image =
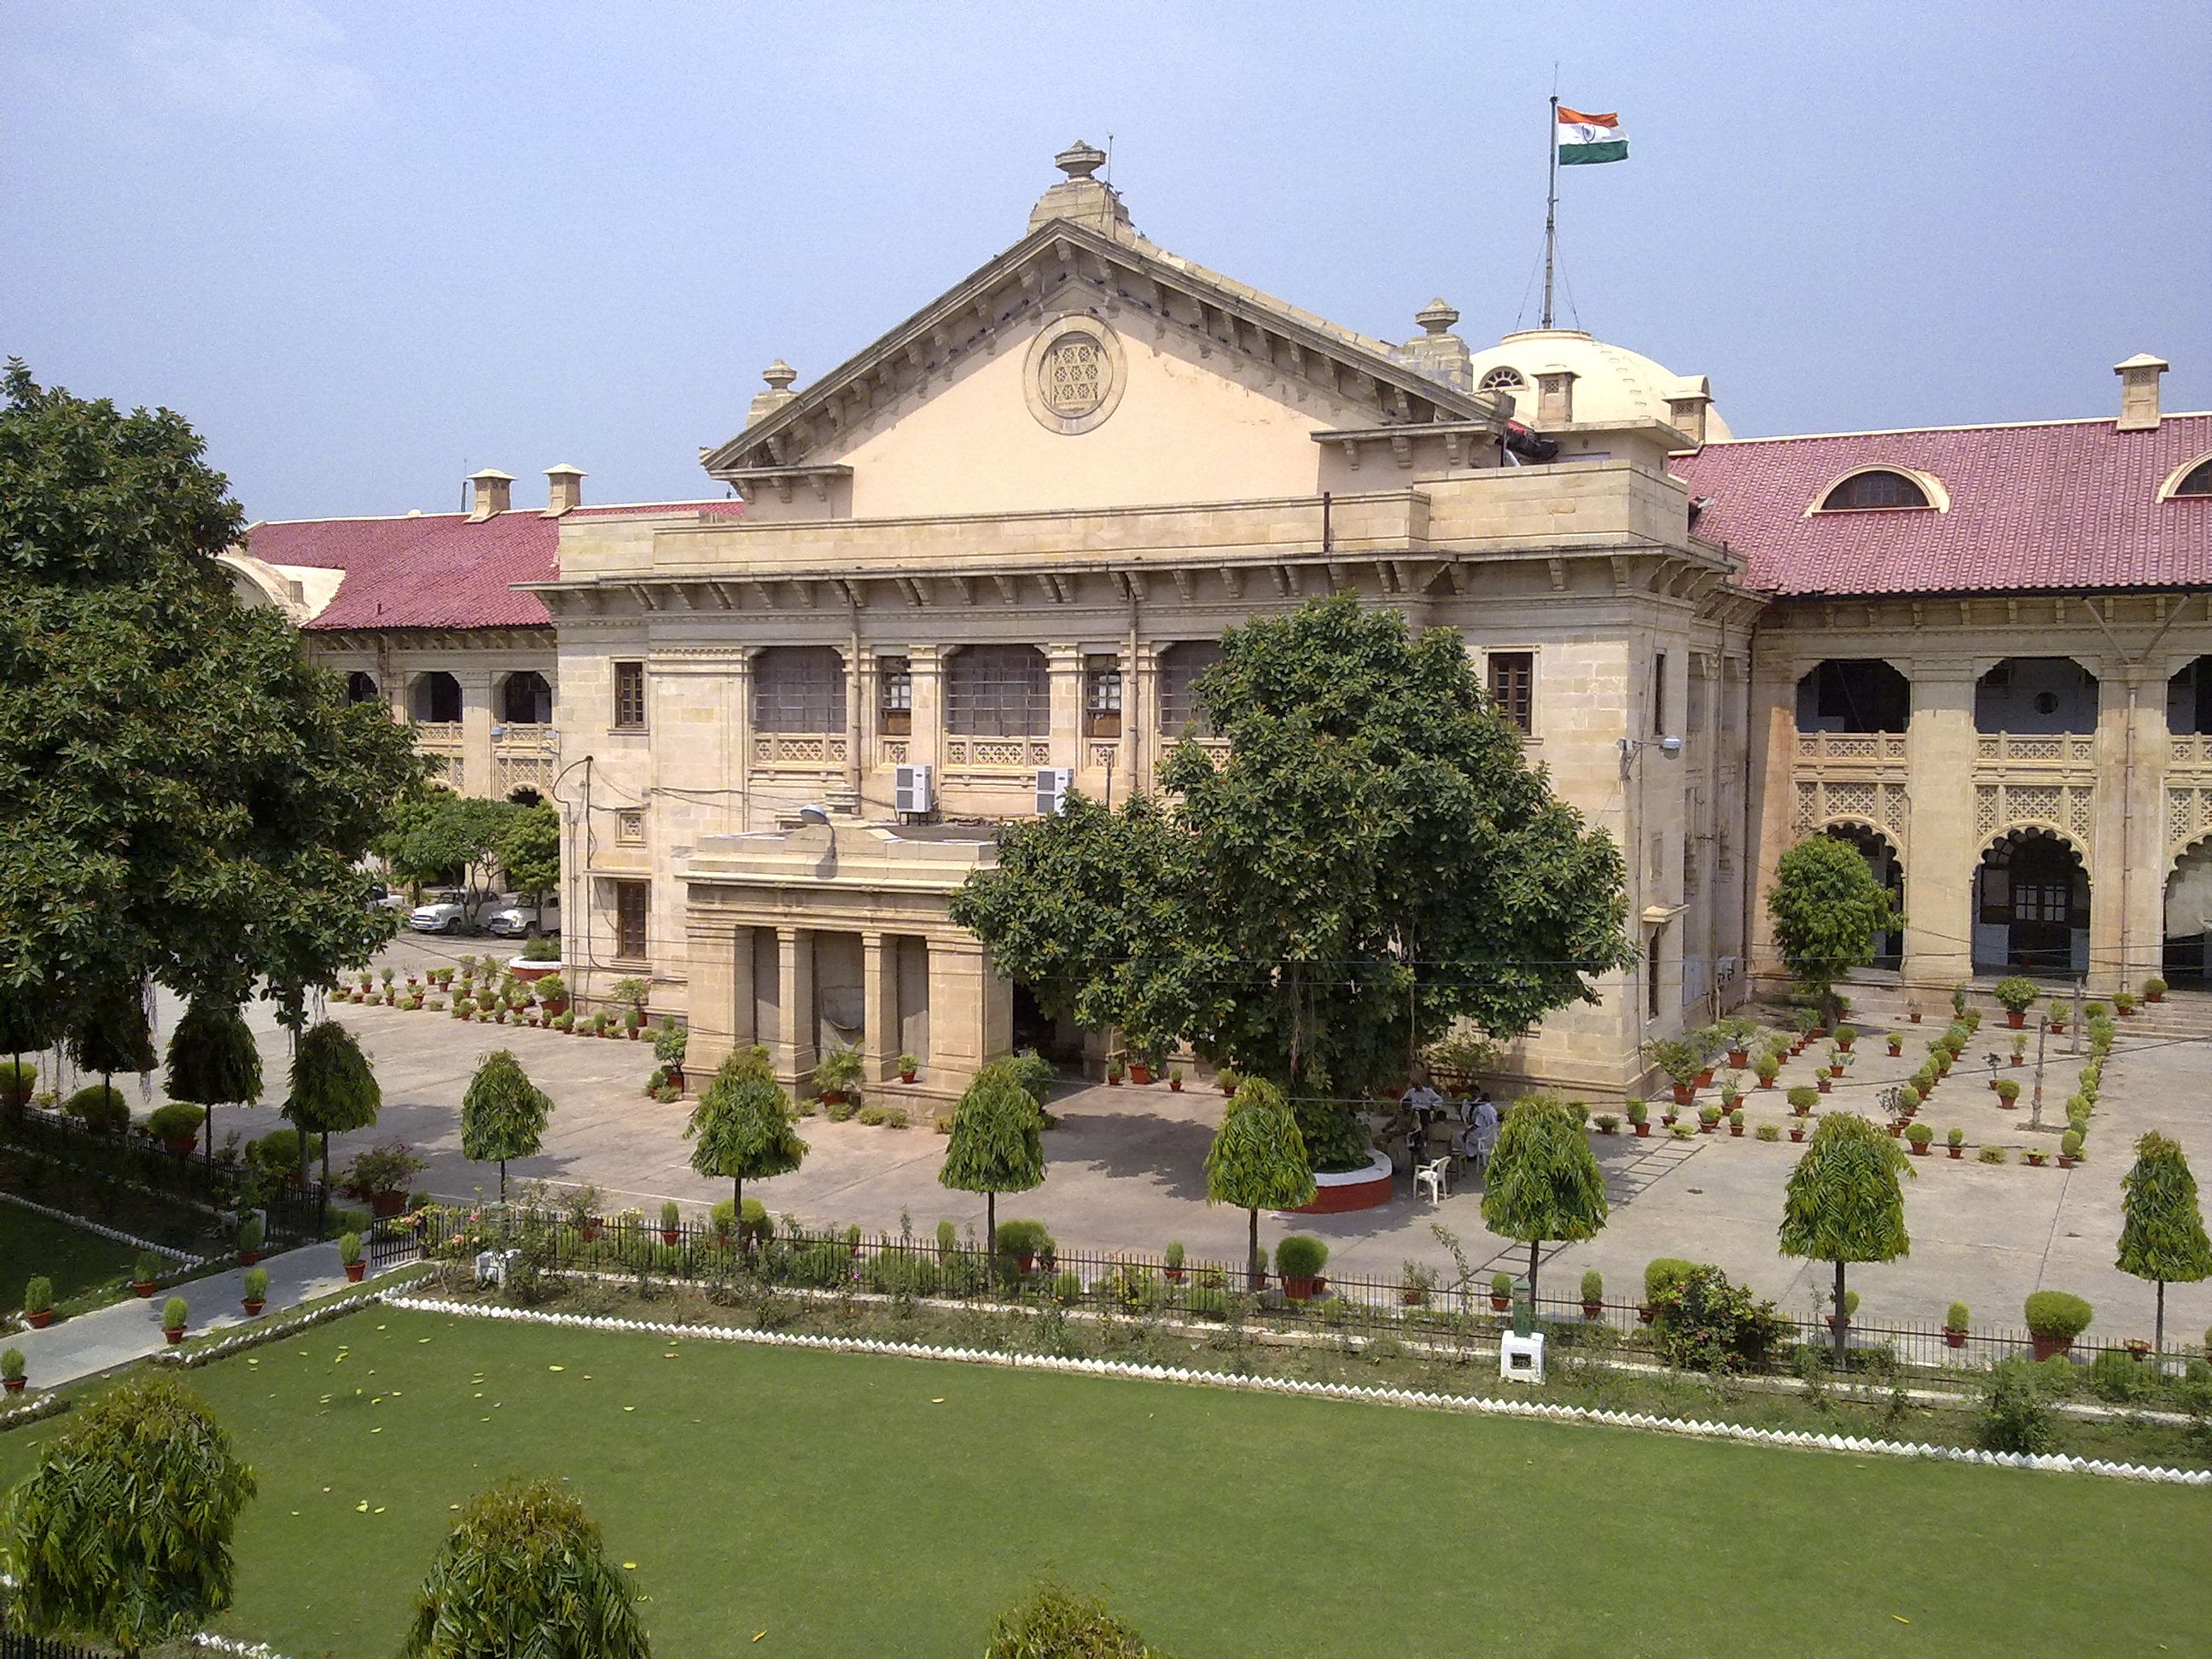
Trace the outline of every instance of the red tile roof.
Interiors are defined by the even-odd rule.
[[[247,531],[247,551],[269,564],[343,569],[345,573],[336,596],[306,627],[318,630],[369,629],[461,629],[550,625],[550,616],[535,594],[514,592],[510,584],[556,577],[559,523],[535,509],[511,510],[478,523],[458,514],[259,523]],[[719,501],[578,508],[569,517],[739,515],[743,501]]]
[[[1783,595],[1908,593],[2212,586],[2212,498],[2158,501],[2160,487],[2183,464],[2212,453],[2212,414],[2167,416],[2155,430],[2118,433],[2111,419],[1739,441],[1711,444],[1670,464],[1696,497],[1711,497],[1694,526],[1699,538],[1728,544],[1747,559],[1747,585]],[[1933,476],[1948,495],[1948,509],[1806,513],[1843,473],[1869,465],[1898,466]]]

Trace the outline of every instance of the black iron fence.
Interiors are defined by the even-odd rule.
[[[112,1659],[94,1650],[52,1638],[0,1631],[0,1659]]]
[[[1050,1240],[1006,1242],[992,1255],[973,1241],[726,1226],[684,1221],[670,1229],[634,1214],[609,1218],[493,1206],[432,1209],[379,1224],[368,1246],[374,1269],[419,1253],[427,1259],[463,1262],[489,1255],[523,1272],[602,1273],[697,1284],[744,1277],[773,1287],[999,1305],[1048,1306],[1205,1324],[1240,1322],[1316,1337],[1382,1337],[1440,1346],[1492,1345],[1516,1318],[1511,1296],[1497,1294],[1486,1273],[1437,1283],[1337,1277],[1284,1278],[1268,1263],[1255,1283],[1244,1263],[1071,1250]],[[1532,1316],[1555,1346],[1641,1352],[1661,1363],[1696,1364],[1711,1326],[1667,1308],[1540,1296]],[[1851,1320],[1843,1334],[1845,1366],[1860,1370],[1981,1370],[2014,1356],[2044,1357],[2025,1330],[1878,1324]],[[1802,1350],[1834,1352],[1834,1326],[1775,1311],[1763,1313],[1729,1360],[1739,1370],[1781,1373],[1796,1367]],[[2072,1358],[2093,1359],[2100,1346],[2075,1343]]]
[[[209,1162],[202,1155],[173,1152],[156,1141],[135,1133],[117,1134],[92,1130],[75,1118],[35,1109],[0,1115],[0,1141],[29,1154],[103,1182],[132,1184],[225,1218],[237,1213],[244,1199],[266,1213],[267,1235],[271,1243],[303,1242],[322,1237],[335,1198],[319,1182],[300,1183],[264,1176],[235,1162]]]

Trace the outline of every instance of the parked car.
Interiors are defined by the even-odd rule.
[[[416,932],[452,933],[460,932],[466,925],[466,912],[463,893],[449,890],[428,896],[424,902],[414,908],[408,915],[407,926]]]
[[[413,908],[404,893],[390,890],[382,884],[372,884],[368,906],[372,908],[403,913],[409,911]]]
[[[557,896],[549,891],[542,905],[533,905],[526,896],[508,895],[483,919],[485,928],[493,934],[503,938],[525,938],[533,932],[553,936],[561,931]]]

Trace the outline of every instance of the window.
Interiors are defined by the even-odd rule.
[[[534,672],[522,672],[507,676],[501,690],[501,721],[509,724],[545,724],[551,720],[551,690],[544,677]]]
[[[349,675],[347,681],[347,696],[349,705],[376,701],[380,693],[375,679],[365,672],[356,672]]]
[[[1533,733],[1533,653],[1527,652],[1498,652],[1490,653],[1487,659],[1488,687],[1501,714],[1525,734]]]
[[[412,718],[419,724],[453,724],[462,720],[462,694],[458,682],[451,673],[434,672],[420,676],[414,684],[411,702]]]
[[[2170,492],[2172,497],[2212,497],[2212,458],[2207,458],[2189,470]]]
[[[754,661],[753,728],[760,732],[823,734],[844,732],[847,720],[846,676],[842,657],[834,648],[824,647],[788,647],[763,649]]]
[[[647,920],[648,907],[649,884],[637,881],[619,881],[611,884],[614,890],[614,956],[619,960],[643,963],[647,957]]]
[[[884,735],[902,736],[909,734],[911,729],[912,679],[908,659],[902,657],[879,657],[877,665],[878,730]]]
[[[1176,735],[1186,732],[1201,739],[1214,735],[1195,692],[1196,681],[1224,659],[1220,646],[1215,641],[1184,641],[1167,647],[1160,655],[1158,689],[1160,732]]]
[[[1856,474],[1836,485],[1821,502],[1821,511],[1924,508],[1931,505],[1920,484],[1899,471],[1873,471]]]
[[[1662,651],[1655,653],[1653,672],[1651,702],[1651,732],[1654,736],[1666,736],[1668,653]]]
[[[645,839],[643,811],[639,809],[623,809],[616,813],[616,841],[618,845],[631,846],[642,845]]]
[[[963,648],[951,658],[946,669],[946,729],[957,735],[991,738],[1043,737],[1049,732],[1050,710],[1045,658],[1033,647],[1023,646],[980,646]]]
[[[1525,389],[1526,381],[1517,371],[1509,367],[1500,367],[1487,372],[1480,381],[1478,390],[1486,392]]]
[[[646,723],[645,675],[643,662],[619,661],[614,664],[614,696],[613,723],[617,728],[642,729]]]
[[[1122,732],[1123,682],[1118,657],[1101,654],[1085,658],[1085,710],[1086,738],[1118,738]]]
[[[1646,1018],[1656,1021],[1661,1015],[1661,981],[1662,957],[1665,930],[1663,925],[1653,930],[1646,957]]]

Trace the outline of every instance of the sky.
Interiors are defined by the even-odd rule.
[[[453,509],[467,472],[490,465],[517,476],[516,505],[541,502],[544,466],[577,465],[592,502],[720,496],[696,457],[739,430],[764,364],[782,356],[807,384],[1019,239],[1065,144],[1113,140],[1113,176],[1140,232],[1168,248],[1357,329],[1402,341],[1432,295],[1456,304],[1471,346],[1535,321],[1552,86],[1570,106],[1621,114],[1630,160],[1561,174],[1562,319],[1711,383],[1738,434],[2108,415],[2118,407],[2114,362],[2143,349],[2171,360],[2166,408],[2212,409],[2212,3],[1826,4],[577,4],[0,2],[0,353],[25,358],[40,381],[186,415],[252,520]]]

